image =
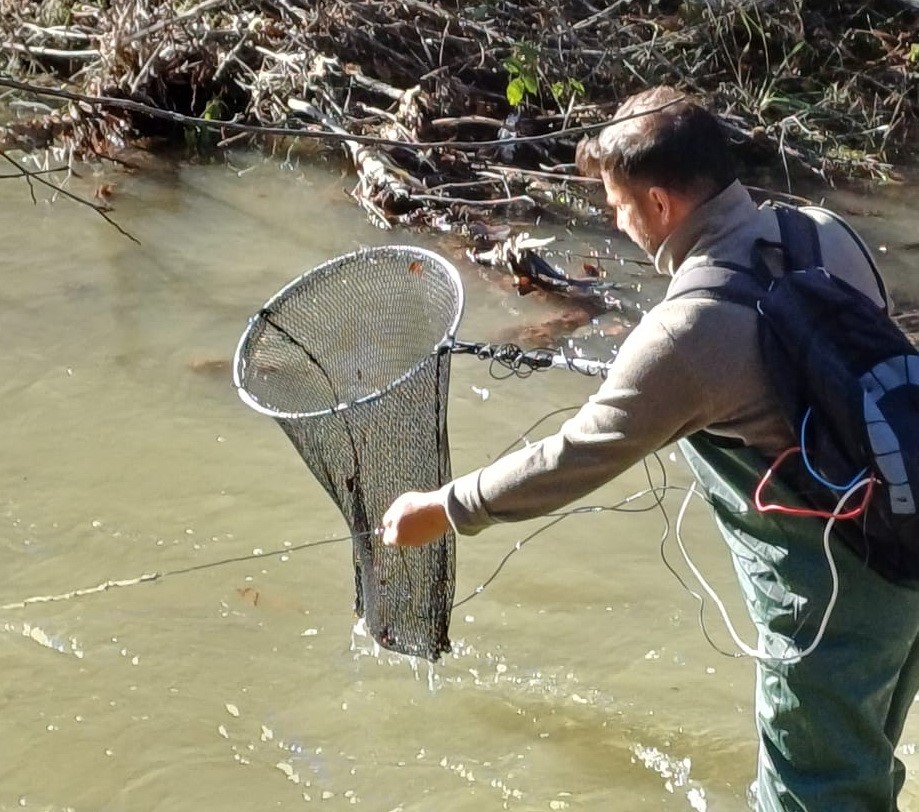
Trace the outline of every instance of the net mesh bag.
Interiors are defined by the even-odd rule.
[[[391,501],[406,490],[435,490],[451,478],[446,417],[451,345],[462,312],[463,294],[456,268],[432,252],[416,247],[390,246],[362,250],[326,262],[283,288],[252,318],[238,345],[234,365],[234,382],[245,403],[275,419],[344,516],[352,534],[357,616],[363,617],[373,638],[386,649],[435,661],[449,646],[448,627],[454,592],[455,554],[453,533],[421,548],[389,548],[374,533]]]

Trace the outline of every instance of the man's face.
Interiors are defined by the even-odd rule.
[[[654,193],[659,190],[638,186],[628,186],[616,183],[608,173],[604,171],[602,177],[608,206],[614,218],[615,226],[651,257],[655,255],[667,232],[666,212],[662,209]]]

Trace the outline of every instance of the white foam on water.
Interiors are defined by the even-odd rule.
[[[27,622],[17,624],[8,622],[3,625],[2,630],[9,632],[16,633],[44,647],[62,654],[70,655],[82,660],[85,654],[82,646],[75,637],[65,639],[54,634],[50,634],[43,629]]]
[[[691,761],[690,757],[678,758],[670,755],[654,747],[647,747],[637,743],[630,748],[633,754],[633,762],[640,762],[647,768],[659,774],[664,780],[664,789],[674,795],[676,790],[685,790],[687,800],[689,808],[697,812],[707,812],[707,800],[704,788],[696,782],[690,779]]]

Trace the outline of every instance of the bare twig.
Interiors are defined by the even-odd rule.
[[[488,198],[482,199],[458,198],[447,196],[423,194],[414,194],[413,199],[428,201],[432,201],[454,205],[458,205],[490,207],[501,205],[507,205],[515,203],[525,203],[533,208],[537,205],[535,200],[529,195],[518,195],[501,198]]]
[[[227,0],[204,0],[206,1],[173,17],[165,19],[137,31],[128,36],[128,41],[133,42],[151,35],[163,29],[202,15],[206,11],[214,9],[227,4]]]
[[[100,51],[96,49],[71,50],[34,46],[13,42],[0,42],[0,49],[25,54],[30,56],[60,59],[68,59],[85,61],[98,59],[101,55]]]
[[[46,171],[39,172],[28,170],[2,150],[0,150],[0,157],[16,168],[17,174],[3,177],[20,177],[24,179],[29,187],[33,204],[37,204],[37,198],[33,184],[38,183],[52,190],[55,194],[59,194],[81,205],[86,206],[94,211],[121,234],[140,246],[140,241],[120,226],[108,215],[109,207],[96,204],[82,197],[71,192],[59,185],[50,182],[43,177]]]

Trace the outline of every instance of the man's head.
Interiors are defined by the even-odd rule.
[[[584,139],[577,147],[576,163],[581,174],[603,179],[608,204],[615,213],[617,226],[650,255],[654,254],[663,241],[689,213],[733,182],[736,178],[723,132],[715,118],[697,103],[670,87],[661,86],[630,96],[618,109],[616,119],[626,119],[605,128],[597,137]]]

